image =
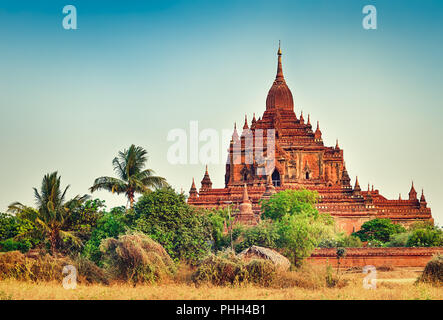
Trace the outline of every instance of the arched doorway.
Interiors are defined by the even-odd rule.
[[[281,182],[280,175],[277,169],[276,168],[272,174],[272,181],[274,186],[277,187],[281,186]]]

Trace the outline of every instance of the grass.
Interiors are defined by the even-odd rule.
[[[313,289],[296,287],[288,288],[265,288],[252,285],[238,286],[214,286],[202,285],[197,287],[185,277],[157,285],[139,285],[135,287],[127,283],[113,283],[108,286],[100,284],[78,284],[76,289],[70,290],[65,290],[60,282],[47,282],[35,283],[10,279],[0,281],[0,299],[5,300],[38,299],[61,300],[65,299],[84,300],[91,300],[104,299],[108,300],[119,299],[137,300],[142,299],[155,300],[182,299],[186,300],[201,299],[228,299],[260,299],[307,299],[312,300],[335,299],[342,300],[346,299],[393,300],[406,300],[411,299],[430,300],[443,300],[443,290],[438,287],[423,283],[415,284],[410,280],[417,279],[420,272],[413,270],[401,270],[399,271],[378,272],[377,288],[373,290],[364,289],[362,285],[364,274],[358,273],[347,273],[342,276],[349,281],[348,286],[341,288],[331,288],[325,287]]]

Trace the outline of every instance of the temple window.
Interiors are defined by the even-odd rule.
[[[309,177],[309,172],[306,172],[305,178],[307,179],[305,180],[309,180],[310,176]]]

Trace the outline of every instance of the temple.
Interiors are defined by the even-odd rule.
[[[245,116],[243,130],[239,136],[236,125],[230,142],[226,170],[224,188],[213,188],[207,166],[198,192],[193,179],[188,203],[196,207],[215,208],[233,205],[237,208],[235,216],[235,222],[250,225],[258,223],[260,219],[260,200],[265,199],[282,190],[303,188],[317,191],[320,199],[316,205],[320,212],[327,212],[334,217],[339,228],[348,233],[359,230],[364,222],[376,218],[387,218],[407,226],[416,221],[433,221],[430,209],[427,204],[423,191],[419,200],[413,182],[407,199],[389,200],[368,185],[368,189],[364,192],[360,187],[357,176],[353,187],[347,171],[342,150],[337,142],[334,147],[325,146],[322,139],[322,133],[318,121],[314,131],[308,114],[306,122],[302,112],[298,118],[294,110],[293,96],[284,78],[281,58],[282,53],[279,45],[276,77],[267,95],[266,108],[262,116],[256,119],[255,113],[250,124]]]

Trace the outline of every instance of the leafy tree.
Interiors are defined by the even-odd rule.
[[[424,228],[420,229],[416,229],[412,231],[405,246],[412,247],[432,247],[443,246],[443,231],[438,228]]]
[[[273,195],[270,199],[262,201],[262,219],[270,218],[273,221],[278,238],[275,245],[291,260],[294,265],[299,265],[303,259],[309,256],[314,248],[320,243],[321,239],[332,238],[334,234],[334,221],[330,215],[326,214],[320,214],[314,205],[317,201],[318,193],[307,190],[286,190]]]
[[[27,220],[33,223],[38,230],[44,234],[45,238],[49,240],[52,254],[56,254],[59,245],[62,239],[68,239],[79,246],[81,241],[74,233],[70,231],[65,223],[70,213],[70,208],[80,204],[88,199],[88,195],[78,196],[66,202],[65,197],[66,193],[69,188],[69,185],[62,190],[61,187],[60,177],[57,172],[44,175],[40,191],[34,188],[34,195],[37,205],[37,210],[26,206],[18,202],[12,203],[7,210],[14,213],[19,217]],[[35,229],[23,231],[20,235],[25,236],[29,233],[35,233]]]
[[[321,239],[327,238],[332,236],[334,231],[334,223],[330,216],[325,214],[311,216],[303,214],[296,215],[288,215],[276,222],[276,226],[279,236],[278,245],[282,250],[284,255],[290,259],[294,265],[299,265],[305,258],[310,256],[312,252],[318,245]]]
[[[163,187],[167,185],[166,181],[163,177],[155,176],[153,169],[144,169],[147,161],[147,151],[141,147],[137,147],[132,144],[129,148],[119,152],[117,157],[114,158],[112,162],[117,178],[105,176],[97,178],[90,189],[91,193],[97,190],[106,190],[114,193],[120,194],[124,193],[128,199],[128,200],[132,209],[136,193],[146,193],[155,188]]]
[[[85,244],[82,254],[89,259],[95,262],[97,265],[102,266],[102,253],[100,250],[100,245],[102,241],[107,238],[116,238],[120,235],[125,233],[128,229],[126,222],[125,209],[124,207],[115,207],[109,212],[104,212],[101,218],[98,219],[96,227],[93,230],[90,238]]]
[[[261,202],[262,210],[262,218],[265,219],[269,218],[276,221],[288,215],[296,215],[301,214],[309,216],[313,216],[318,215],[318,212],[314,205],[317,201],[318,197],[318,193],[315,191],[304,190],[285,190],[274,195],[270,198]]]
[[[359,237],[361,241],[371,241],[375,243],[373,240],[376,240],[383,243],[389,241],[391,236],[395,234],[401,233],[407,231],[403,226],[399,224],[395,224],[389,219],[381,219],[377,218],[372,220],[371,220],[364,223],[359,231],[353,233],[354,236]]]
[[[148,235],[163,246],[174,260],[185,259],[194,262],[206,255],[211,246],[212,234],[211,225],[206,215],[187,204],[186,199],[183,193],[179,194],[175,192],[172,188],[168,187],[145,194],[139,199],[134,208],[134,215],[128,214],[131,226],[140,231]]]
[[[14,216],[10,214],[6,213],[0,213],[0,241],[15,237],[17,235],[18,231],[18,219]]]

